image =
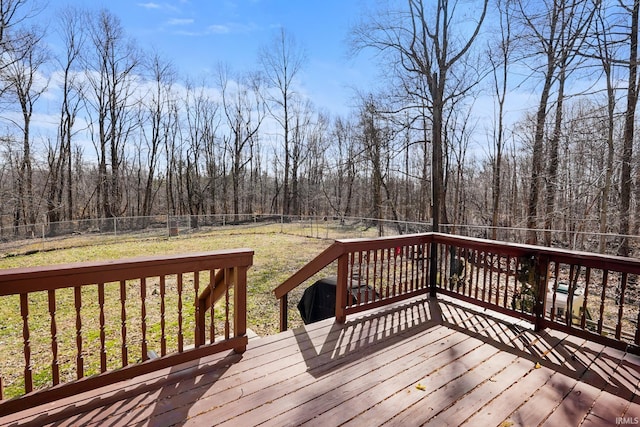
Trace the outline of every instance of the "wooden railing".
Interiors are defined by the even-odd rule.
[[[179,256],[168,256],[14,269],[0,271],[0,312],[4,317],[0,326],[0,416],[38,404],[47,402],[223,351],[244,352],[247,344],[246,327],[246,274],[253,261],[253,250],[240,249]]]
[[[328,272],[337,276],[336,299],[336,320],[342,323],[349,314],[383,305],[420,294],[443,294],[529,321],[538,329],[551,328],[618,348],[636,352],[640,343],[640,260],[527,245],[521,245],[435,233],[375,239],[339,240],[274,291],[281,302],[281,329],[286,329],[288,293],[337,259],[337,272]]]
[[[525,245],[514,245],[500,242],[438,234],[433,234],[438,250],[438,273],[437,288],[438,292],[517,317],[525,318],[535,324],[536,329],[551,328],[617,348],[637,353],[640,342],[640,310],[640,260],[620,257]]]
[[[410,235],[372,239],[358,239],[338,240],[323,252],[275,289],[274,294],[280,301],[280,328],[285,331],[288,326],[288,294],[305,281],[328,266],[337,261],[336,269],[326,274],[337,276],[336,298],[336,318],[343,323],[347,315],[378,307],[429,292],[429,269],[430,237],[426,234]]]

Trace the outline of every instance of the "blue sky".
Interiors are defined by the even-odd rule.
[[[106,8],[120,18],[125,29],[144,48],[154,48],[177,66],[182,76],[198,78],[214,69],[219,62],[227,63],[234,71],[249,71],[258,67],[256,61],[259,48],[269,42],[281,26],[306,50],[308,59],[300,79],[304,89],[316,105],[335,113],[345,113],[353,95],[353,85],[362,88],[370,85],[375,75],[375,69],[365,55],[354,59],[348,57],[347,37],[349,29],[359,18],[366,0],[140,0],[89,1],[71,0],[70,4],[77,4],[92,9]]]

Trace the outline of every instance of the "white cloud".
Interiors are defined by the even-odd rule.
[[[212,25],[208,27],[208,32],[218,34],[227,34],[231,32],[231,30],[230,26],[226,25],[222,25],[216,24],[217,25]]]
[[[167,23],[172,26],[176,26],[189,25],[194,23],[194,19],[183,18],[185,19],[173,18],[175,19],[170,19]]]
[[[253,23],[246,24],[238,23],[230,22],[232,23],[218,24],[214,24],[207,27],[207,33],[219,34],[240,33],[250,33],[259,30],[259,27]]]
[[[137,5],[146,9],[161,9],[162,7],[162,6],[156,3],[150,2],[146,3],[138,3]]]

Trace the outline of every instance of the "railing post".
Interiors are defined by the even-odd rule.
[[[247,323],[246,319],[247,315],[246,311],[247,301],[247,288],[246,284],[247,280],[247,267],[245,266],[233,268],[233,282],[235,287],[233,296],[234,298],[234,333],[235,337],[241,337],[246,335]],[[246,345],[245,345],[234,348],[235,353],[241,354],[246,351]]]
[[[438,255],[438,243],[434,240],[430,243],[429,266],[429,275],[430,293],[430,297],[437,297],[437,277]]]
[[[548,256],[540,255],[536,255],[535,272],[536,294],[535,317],[535,323],[534,327],[535,331],[539,331],[545,328],[545,310],[546,298],[548,290],[547,282],[548,280],[548,271],[549,261]]]
[[[347,304],[347,291],[348,269],[348,253],[343,253],[338,259],[337,272],[336,295],[336,304],[335,308],[336,318],[336,322],[341,324],[345,323],[346,319],[345,309]]]
[[[288,326],[288,293],[283,295],[280,299],[280,331],[283,332],[287,330]]]

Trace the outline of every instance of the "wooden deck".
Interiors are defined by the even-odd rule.
[[[251,340],[244,355],[222,354],[157,372],[0,419],[0,425],[191,425],[195,426],[300,425],[444,425],[495,426],[572,425],[596,426],[637,423],[640,416],[640,357],[554,331],[533,332],[529,326],[516,320],[486,312],[441,297],[437,300],[417,299],[349,318],[343,326],[328,320],[272,336]]]

